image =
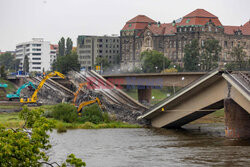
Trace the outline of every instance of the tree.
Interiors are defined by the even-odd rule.
[[[69,38],[67,38],[66,43],[66,53],[64,54],[68,55],[72,52],[73,44],[72,40]]]
[[[27,55],[25,55],[23,67],[23,71],[26,73],[30,72],[29,71],[29,59]]]
[[[58,44],[59,52],[59,56],[64,56],[65,54],[65,41],[64,37],[62,37],[59,42]]]
[[[0,77],[4,78],[5,79],[6,79],[6,75],[7,76],[5,72],[5,66],[3,64],[0,69]]]
[[[110,63],[109,63],[107,58],[105,58],[97,57],[96,60],[95,66],[101,66],[102,70],[105,71],[110,67]]]
[[[58,56],[56,62],[55,61],[55,66],[56,70],[64,74],[65,74],[70,71],[72,70],[79,71],[80,71],[80,64],[78,60],[78,56],[76,52],[74,51],[72,51],[71,54],[63,56]]]
[[[208,71],[213,69],[217,67],[218,67],[219,59],[219,55],[221,51],[221,46],[219,45],[219,41],[214,39],[209,39],[204,42],[204,46],[202,46],[202,51],[201,58],[202,66],[203,70]]]
[[[232,49],[231,56],[234,60],[234,64],[233,62],[234,66],[233,64],[234,68],[232,69],[237,69],[239,70],[246,69],[248,65],[248,61],[250,61],[250,58],[249,60],[245,60],[245,59],[247,56],[246,52],[244,51],[242,46],[238,45]]]
[[[199,61],[199,55],[200,57],[199,51],[200,47],[199,49],[199,44],[197,39],[195,39],[191,41],[191,43],[186,45],[184,49],[184,70],[187,71],[195,71],[199,70],[199,65],[198,67]]]
[[[10,52],[6,52],[6,53],[0,55],[0,66],[3,65],[4,65],[6,70],[9,69],[9,70],[13,69],[14,71],[15,67],[15,61],[14,57]]]
[[[141,53],[142,65],[142,71],[146,73],[159,72],[166,68],[168,68],[170,64],[170,60],[168,58],[164,57],[163,53],[153,50],[151,51],[145,51]]]
[[[85,162],[80,159],[76,158],[73,154],[69,155],[65,163],[60,165],[56,162],[52,163],[48,163],[49,157],[45,152],[51,148],[49,141],[49,135],[46,133],[53,130],[51,129],[55,127],[54,121],[47,119],[43,116],[44,112],[41,108],[29,110],[27,106],[24,106],[22,111],[20,112],[19,117],[24,120],[24,124],[21,128],[15,129],[7,129],[0,124],[0,162],[1,166],[5,167],[10,166],[41,166],[44,164],[51,166],[55,165],[65,167],[69,165],[77,167],[86,166]]]

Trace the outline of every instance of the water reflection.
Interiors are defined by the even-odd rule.
[[[183,128],[185,129],[176,130],[154,129],[111,129],[89,130],[71,130],[63,134],[58,134],[55,132],[51,133],[52,148],[49,153],[52,157],[52,161],[63,161],[69,153],[73,153],[86,161],[88,167],[99,167],[106,166],[113,167],[134,166],[138,167],[153,166],[246,166],[250,164],[250,141],[231,140],[224,138],[224,126],[220,124],[208,125],[188,125]]]

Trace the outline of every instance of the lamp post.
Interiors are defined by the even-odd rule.
[[[174,92],[174,95],[176,91],[175,88],[175,84],[179,82],[179,81],[172,83]],[[184,81],[185,79],[185,77],[181,77],[181,81]]]
[[[157,73],[157,71],[158,67],[156,66],[155,68]]]

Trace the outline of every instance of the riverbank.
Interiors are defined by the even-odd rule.
[[[49,118],[50,119],[54,121],[56,126],[56,129],[60,127],[62,127],[68,129],[92,129],[111,128],[138,128],[142,127],[140,125],[124,123],[125,122],[113,121],[112,121],[108,123],[104,123],[96,124],[90,122],[80,123],[67,123],[53,119]],[[18,112],[13,112],[9,113],[3,112],[5,113],[0,113],[0,123],[7,128],[16,128],[21,127],[24,123],[25,122],[18,117]]]
[[[67,123],[57,120],[53,119],[51,119],[55,121],[56,127],[57,128],[75,129],[92,129],[111,128],[139,128],[142,126],[134,124],[130,124],[123,122],[116,121],[112,121],[108,123],[104,123],[96,124],[90,122],[80,123]],[[20,120],[18,116],[18,112],[14,112],[6,113],[8,112],[4,112],[0,113],[0,123],[4,125],[5,127],[10,128],[16,128],[21,127],[24,123],[24,121]],[[206,116],[195,121],[191,122],[191,124],[205,124],[220,123],[224,123],[224,108]],[[42,107],[45,111],[51,108],[51,106],[44,106]]]

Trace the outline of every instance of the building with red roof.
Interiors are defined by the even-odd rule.
[[[148,50],[156,50],[162,52],[167,57],[177,64],[183,65],[184,49],[185,45],[194,39],[198,39],[201,47],[205,40],[213,38],[218,40],[222,48],[222,51],[220,55],[220,63],[223,64],[234,60],[230,55],[232,48],[238,45],[242,45],[247,54],[246,60],[250,58],[250,21],[240,26],[225,26],[222,24],[217,16],[203,9],[196,9],[181,18],[170,23],[160,23],[144,15],[139,15],[126,22],[120,33],[121,43],[121,69],[124,71],[130,71],[141,66],[141,52]]]

